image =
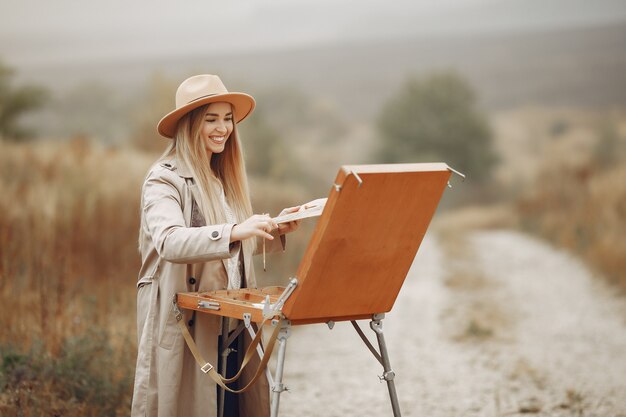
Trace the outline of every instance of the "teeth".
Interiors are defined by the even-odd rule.
[[[224,141],[225,137],[224,136],[221,136],[217,137],[210,137],[210,139],[216,142],[220,142]]]

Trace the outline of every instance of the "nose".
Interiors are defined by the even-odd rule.
[[[222,120],[221,120],[217,122],[217,125],[215,129],[220,133],[225,133],[227,132],[227,128],[225,122]]]

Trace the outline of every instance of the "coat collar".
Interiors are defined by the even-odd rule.
[[[161,166],[162,166],[176,173],[181,177],[186,178],[192,178],[191,173],[187,165],[182,159],[175,157],[161,161]]]

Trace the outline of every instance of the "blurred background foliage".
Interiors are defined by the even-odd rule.
[[[91,61],[68,56],[81,51],[63,47],[44,63],[46,49],[37,43],[35,65],[24,59],[17,65],[0,65],[0,264],[0,414],[4,416],[51,415],[128,415],[135,358],[135,283],[140,260],[136,247],[141,183],[146,172],[168,143],[156,134],[155,124],[174,107],[174,93],[181,80],[194,73],[218,72],[230,90],[250,92],[258,101],[256,112],[240,126],[255,211],[276,214],[283,208],[326,196],[341,164],[443,161],[468,176],[464,183],[452,177],[453,189],[443,194],[442,209],[500,212],[492,224],[529,231],[575,253],[617,288],[626,288],[626,222],[626,54],[626,24],[617,20],[537,27],[532,12],[548,16],[537,2],[514,10],[529,10],[528,16],[516,12],[514,21],[494,18],[512,30],[491,29],[485,13],[476,13],[479,31],[429,35],[408,33],[332,43],[301,44],[280,49],[209,52],[135,57],[139,52]],[[316,222],[308,220],[288,240],[288,253],[269,255],[267,273],[257,264],[260,285],[282,284],[295,272]],[[416,26],[412,15],[396,13],[392,29]],[[525,17],[534,24],[523,28],[517,20]],[[473,15],[463,13],[460,26]],[[600,16],[582,11],[578,16]],[[26,37],[14,45],[28,44]]]
[[[31,138],[35,135],[34,128],[28,129],[21,124],[21,118],[26,114],[43,106],[48,98],[48,93],[44,88],[34,85],[24,85],[16,86],[14,82],[15,70],[6,65],[0,59],[0,140],[25,140]]]
[[[373,160],[389,163],[427,161],[444,161],[457,170],[468,173],[476,182],[486,181],[497,159],[492,146],[492,133],[485,114],[478,109],[474,92],[466,80],[453,73],[443,72],[433,74],[423,79],[411,78],[401,85],[397,93],[385,104],[377,121],[378,133],[381,141]]]

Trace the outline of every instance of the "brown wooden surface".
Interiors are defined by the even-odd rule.
[[[451,172],[445,163],[429,164],[402,164],[343,166],[334,183],[341,186],[341,191],[332,188],[325,208],[319,220],[296,274],[299,284],[283,308],[283,314],[292,321],[302,323],[367,317],[373,313],[390,312],[445,188]],[[362,181],[361,187],[351,171],[357,173]]]
[[[239,319],[243,319],[243,314],[247,313],[251,314],[251,321],[259,323],[263,321],[263,312],[262,307],[253,305],[263,303],[266,295],[270,295],[270,300],[272,303],[276,302],[278,295],[282,292],[282,288],[272,287],[270,291],[263,292],[263,290],[252,289],[230,290],[226,290],[203,292],[177,293],[177,303],[180,308],[196,310],[205,313],[235,318]],[[199,307],[199,301],[219,302],[220,310],[213,310]]]

